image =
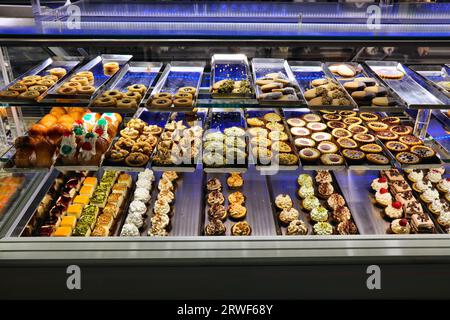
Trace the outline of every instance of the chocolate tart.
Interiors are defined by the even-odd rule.
[[[396,140],[398,139],[398,135],[389,131],[380,131],[375,133],[376,137],[383,141]]]
[[[413,135],[404,135],[399,138],[399,141],[406,144],[407,145],[411,146],[423,144],[423,142],[417,137]]]
[[[343,119],[343,122],[348,125],[356,124],[360,124],[362,123],[362,119],[358,117],[347,117]]]
[[[342,116],[335,114],[325,114],[322,116],[324,120],[331,121],[338,121],[342,119]]]
[[[314,132],[318,132],[325,131],[327,127],[327,125],[323,123],[319,122],[309,122],[305,127]]]
[[[345,110],[341,111],[339,111],[339,115],[343,116],[344,117],[348,117],[355,116],[358,114],[355,111]]]
[[[324,182],[326,183],[319,183],[317,187],[317,191],[320,197],[324,199],[326,199],[334,192],[334,188],[332,184],[328,182]]]
[[[429,158],[435,156],[435,151],[431,148],[427,146],[421,145],[415,145],[417,146],[412,146],[410,152],[416,155],[421,158]]]
[[[290,131],[293,136],[304,137],[309,136],[311,134],[310,130],[304,127],[292,127],[290,130]]]
[[[345,129],[341,128],[336,128],[332,130],[332,136],[336,138],[341,138],[348,137],[348,138],[352,137],[352,133],[349,131]]]
[[[381,153],[383,150],[383,148],[379,145],[375,143],[371,143],[363,145],[360,148],[361,151],[368,153]]]
[[[385,117],[380,120],[380,121],[389,125],[399,124],[400,123],[400,119],[399,117],[391,116],[389,117]]]
[[[375,121],[367,123],[368,127],[372,130],[376,132],[388,130],[389,128],[390,127],[386,124],[378,121]]]
[[[358,147],[358,145],[355,140],[354,140],[350,138],[340,138],[336,140],[338,141],[337,142],[341,148],[350,149],[354,149]]]
[[[231,230],[231,235],[234,236],[247,236],[251,235],[252,231],[252,229],[248,223],[247,221],[241,221],[232,225]]]
[[[330,141],[321,141],[317,147],[317,149],[323,154],[328,154],[335,153],[339,150],[338,149],[337,145]]]
[[[401,152],[396,155],[396,160],[403,164],[416,164],[420,162],[420,158],[416,155],[410,152]]]
[[[313,147],[317,144],[316,143],[313,139],[307,138],[298,138],[294,140],[294,142],[295,146],[300,147]]]
[[[392,125],[389,129],[390,131],[395,133],[399,135],[399,136],[411,134],[413,130],[413,128],[409,126],[401,125]]]
[[[289,118],[291,119],[287,119],[287,121],[286,121],[289,126],[296,127],[302,127],[306,125],[306,122],[303,120],[299,118]]]
[[[403,152],[408,150],[409,148],[407,145],[399,141],[389,141],[385,143],[387,149],[394,152]]]
[[[222,186],[220,180],[216,178],[212,178],[208,180],[206,185],[207,187],[208,192],[218,190],[220,190]]]
[[[367,160],[372,163],[381,165],[385,165],[389,164],[389,159],[385,156],[381,154],[375,154],[371,153],[366,155]]]
[[[327,125],[330,129],[334,129],[339,128],[345,129],[347,126],[344,122],[336,120],[332,120],[334,121],[329,121],[328,120]]]
[[[315,114],[307,114],[302,117],[304,121],[309,122],[319,122],[321,121],[321,117],[319,115]]]
[[[332,139],[332,135],[328,133],[324,132],[316,132],[312,134],[311,137],[314,141],[319,142],[324,141],[328,141]]]
[[[351,161],[362,161],[365,157],[366,156],[364,152],[358,150],[350,149],[344,149],[342,152],[343,156],[347,159]]]
[[[354,140],[360,143],[374,143],[376,139],[373,135],[365,133],[357,133],[359,134],[355,134],[353,137]]]
[[[379,120],[379,116],[373,113],[369,112],[361,112],[359,115],[362,120],[370,122],[371,121],[375,121]]]
[[[305,148],[299,151],[299,155],[303,162],[304,161],[311,162],[317,160],[320,156],[321,154],[317,149],[308,147],[309,148]]]
[[[349,131],[354,134],[363,133],[367,133],[368,131],[369,130],[365,127],[357,124],[353,124],[348,127],[348,129]]]
[[[344,158],[341,156],[337,154],[323,154],[320,158],[321,162],[325,165],[339,165],[344,164]]]
[[[220,204],[215,204],[208,209],[208,218],[211,220],[218,220],[225,221],[227,217],[227,212],[224,206]]]
[[[222,221],[218,220],[212,220],[205,226],[204,231],[205,235],[208,236],[216,236],[225,235],[226,231],[226,228]]]

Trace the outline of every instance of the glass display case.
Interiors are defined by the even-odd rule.
[[[362,292],[368,265],[380,265],[393,285],[386,285],[385,299],[400,293],[405,297],[418,297],[433,286],[441,294],[450,295],[442,280],[422,283],[410,291],[407,280],[394,280],[403,272],[425,273],[421,265],[450,279],[447,269],[450,259],[450,146],[449,142],[450,76],[450,8],[448,3],[316,2],[312,3],[255,1],[66,1],[33,1],[27,6],[19,6],[15,15],[0,6],[0,25],[2,72],[0,136],[2,144],[0,183],[0,258],[6,281],[19,278],[11,292],[0,292],[1,297],[33,297],[32,286],[47,282],[40,297],[69,297],[62,281],[68,265],[80,265],[91,282],[86,286],[85,297],[162,297],[268,297],[274,291],[287,298],[337,296],[346,285],[348,297],[370,297],[370,291]],[[163,287],[157,293],[137,288],[124,277],[132,272],[134,277]],[[219,272],[227,272],[237,281],[222,285],[220,293],[209,285]],[[39,266],[43,277],[38,279],[22,270]],[[338,278],[335,289],[327,286],[328,277]],[[246,279],[254,279],[254,288],[245,287]],[[279,277],[290,277],[292,283],[281,282]],[[193,292],[192,288],[199,285],[206,290]],[[312,295],[305,288],[318,287]],[[103,277],[115,281],[97,282]]]

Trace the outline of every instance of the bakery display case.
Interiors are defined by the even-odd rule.
[[[94,278],[103,273],[118,280],[95,289],[87,285],[86,297],[118,297],[118,291],[134,292],[130,297],[157,296],[124,281],[124,273],[162,285],[161,297],[186,297],[195,284],[207,288],[191,297],[222,297],[242,288],[240,298],[251,294],[239,281],[254,276],[259,297],[270,297],[269,287],[289,298],[306,295],[295,275],[301,270],[309,279],[302,279],[308,286],[322,274],[337,274],[341,285],[348,284],[348,296],[370,297],[370,293],[362,293],[351,273],[365,275],[365,266],[380,264],[390,280],[405,269],[442,271],[450,262],[449,74],[450,8],[447,3],[313,3],[250,1],[205,2],[83,1],[62,4],[31,1],[32,23],[10,17],[0,18],[2,84],[0,103],[6,114],[0,121],[0,138],[4,148],[0,160],[0,266],[7,276],[20,275],[24,268],[41,266],[43,279],[24,277],[10,294],[14,297],[32,297],[34,293],[23,289],[46,278],[45,296],[56,296],[59,278],[51,272],[75,263]],[[222,293],[214,292],[208,285],[217,271],[229,271],[240,283],[225,285]],[[398,292],[413,297],[421,295],[420,289],[408,292],[406,282],[386,290],[386,299]],[[277,274],[293,278],[292,284],[282,284]],[[339,296],[338,288],[329,290],[329,296]],[[450,295],[447,288],[438,287],[442,295]],[[380,18],[373,28],[370,18]],[[312,298],[324,293],[319,288]]]

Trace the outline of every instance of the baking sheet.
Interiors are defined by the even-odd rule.
[[[133,57],[130,55],[120,55],[107,54],[98,56],[90,61],[86,64],[74,70],[73,74],[84,71],[92,71],[94,78],[94,83],[95,91],[91,94],[79,94],[69,95],[59,94],[58,90],[65,82],[61,82],[50,90],[46,98],[54,102],[59,102],[65,104],[75,104],[84,105],[89,104],[91,99],[100,91],[104,88],[108,86],[113,78],[120,74],[121,70],[128,62]],[[103,65],[110,62],[117,62],[119,65],[119,70],[112,75],[104,75]]]
[[[323,78],[333,78],[332,73],[328,70],[324,68],[324,63],[317,61],[293,61],[289,63],[289,64],[302,93],[304,96],[304,92],[312,88],[311,83],[314,79]],[[305,100],[306,105],[312,110],[351,110],[359,108],[350,95],[346,94],[346,98],[350,101],[350,105],[346,106],[337,106],[327,105],[319,106],[312,106],[307,103],[309,102]],[[344,93],[346,93],[345,89],[341,86],[340,86]]]
[[[407,107],[406,105],[396,93],[388,87],[378,81],[377,77],[373,75],[368,73],[361,64],[352,62],[348,62],[342,63],[351,66],[360,71],[353,77],[347,78],[341,77],[333,73],[329,68],[332,65],[340,63],[327,62],[324,66],[329,74],[332,74],[333,78],[337,80],[341,84],[343,89],[351,96],[351,92],[345,89],[344,85],[346,82],[355,81],[362,77],[366,77],[374,79],[377,83],[377,85],[387,90],[388,94],[386,96],[395,99],[398,103],[394,106],[375,106],[368,103],[359,103],[353,99],[353,101],[357,104],[360,111],[366,111],[373,112],[377,111],[384,112],[400,112]]]
[[[281,72],[295,85],[293,86],[299,87],[295,77],[290,68],[286,60],[282,59],[254,58],[252,61],[252,69],[254,81],[256,81],[261,78],[270,73],[277,73]],[[298,107],[305,106],[306,103],[302,95],[297,93],[297,100],[288,101],[274,100],[264,100],[258,99],[260,106],[268,106],[291,107]],[[262,94],[262,92],[257,84],[256,86],[255,84],[256,96],[257,97]]]
[[[400,71],[404,73],[403,79],[382,79],[381,77],[377,76],[379,80],[393,90],[407,103],[409,108],[421,109],[426,108],[441,108],[445,104],[424,88],[412,78],[402,64],[395,61],[365,61],[366,65],[376,74],[379,70],[387,69],[388,70]]]
[[[15,84],[23,78],[27,76],[35,75],[42,76],[49,75],[48,71],[53,68],[64,68],[67,73],[52,86],[46,91],[39,96],[36,100],[24,99],[16,98],[12,99],[0,97],[0,103],[18,105],[25,106],[27,105],[36,107],[36,102],[41,102],[42,99],[44,99],[48,92],[59,83],[63,82],[70,76],[73,69],[74,69],[82,62],[83,58],[79,57],[63,56],[65,57],[55,57],[49,58],[45,60],[39,64],[18,77],[7,85],[0,89],[0,91],[8,90],[7,88]]]
[[[195,107],[197,98],[200,90],[200,86],[204,69],[204,62],[198,61],[174,61],[168,64],[167,64],[161,76],[152,91],[150,96],[146,102],[146,106],[149,110],[156,111],[190,111]],[[196,88],[196,93],[193,100],[193,106],[185,108],[181,107],[175,107],[172,103],[172,106],[165,108],[156,108],[151,105],[151,97],[158,93],[163,92],[167,92],[173,94],[177,92],[179,88],[188,86]]]
[[[167,171],[192,172],[196,170],[197,165],[201,160],[202,153],[199,149],[199,155],[193,159],[193,163],[186,163],[166,165],[158,163],[154,161],[154,157],[158,151],[158,145],[157,145],[152,155],[151,160],[151,165],[154,170],[159,171]],[[190,123],[194,125],[198,125],[204,128],[207,117],[207,109],[198,109],[198,111],[194,114],[183,112],[173,112],[170,117],[166,122],[175,121],[182,121],[187,128],[191,127]],[[163,133],[168,130],[164,129]],[[157,141],[160,142],[160,140]],[[201,150],[201,144],[200,147]]]
[[[228,174],[222,174],[214,173],[206,175],[203,186],[203,214],[200,234],[204,235],[204,226],[209,222],[207,212],[209,207],[206,201],[207,192],[206,189],[206,182],[212,178],[216,178],[220,180],[222,184],[222,192],[225,199],[224,206],[228,210],[228,194],[240,190],[246,198],[245,205],[247,210],[247,214],[244,220],[248,222],[252,230],[251,236],[272,236],[277,234],[277,227],[276,227],[272,210],[270,195],[268,189],[266,178],[253,168],[252,168],[242,175],[244,183],[240,189],[232,190],[228,188],[226,181]],[[225,223],[226,229],[226,236],[231,236],[231,228],[234,222],[228,217]]]
[[[207,133],[218,132],[224,133],[224,130],[231,127],[236,126],[246,130],[246,122],[244,117],[244,113],[242,109],[211,109],[210,115],[206,129],[204,132],[203,144],[206,142],[205,137]],[[248,165],[248,158],[249,153],[248,146],[249,142],[247,137],[245,137],[246,142],[246,146],[244,151],[247,153],[244,163],[237,163],[233,165],[229,165],[225,164],[222,166],[208,166],[202,159],[203,167],[204,171],[210,173],[242,172],[247,171]]]
[[[150,90],[162,67],[162,62],[156,62],[132,61],[125,65],[120,72],[112,81],[108,89],[109,90],[118,90],[124,93],[128,91],[127,87],[136,84],[141,84],[145,85],[147,89],[140,100],[136,102],[138,108]],[[106,91],[104,87],[103,89],[98,91],[92,101],[89,107],[96,109],[101,110],[104,108],[94,106],[93,101],[101,96]],[[124,108],[113,107],[117,110],[123,112]]]
[[[210,87],[211,97],[215,99],[235,99],[252,98],[254,95],[254,85],[250,71],[250,69],[246,55],[242,54],[214,54],[211,59],[211,66]],[[213,85],[217,82],[226,79],[230,79],[235,81],[248,80],[250,83],[251,92],[246,94],[220,93],[213,93],[212,91]]]

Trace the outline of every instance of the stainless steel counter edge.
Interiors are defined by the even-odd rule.
[[[182,237],[175,239],[97,239],[60,239],[53,241],[49,239],[24,239],[5,238],[0,241],[0,265],[15,263],[19,264],[26,261],[34,264],[63,263],[70,261],[82,261],[89,263],[113,262],[121,265],[132,264],[164,264],[197,263],[215,265],[221,265],[225,263],[252,264],[301,263],[327,262],[340,263],[354,263],[360,261],[375,261],[434,262],[441,263],[450,262],[450,241],[447,235],[365,236],[361,235],[356,237],[349,236],[335,237],[304,236],[300,238],[260,237],[245,240],[229,238],[211,237],[207,240],[190,237]]]

